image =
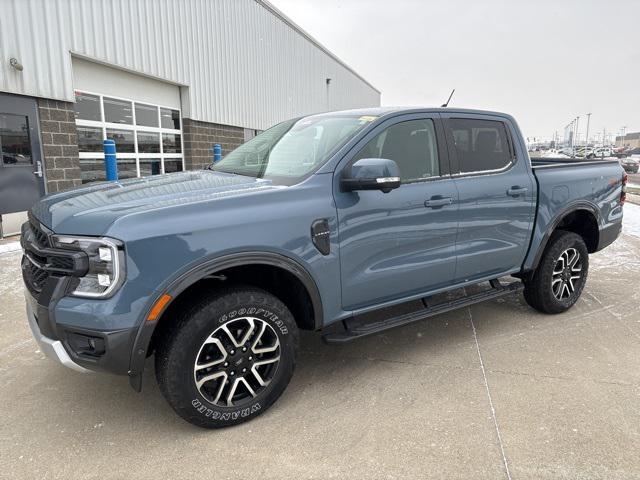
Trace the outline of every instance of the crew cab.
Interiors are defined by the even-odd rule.
[[[145,360],[154,354],[156,377],[163,395],[181,417],[196,425],[212,428],[236,424],[262,414],[281,395],[293,374],[300,329],[318,331],[330,345],[344,343],[446,311],[522,291],[529,306],[550,315],[566,311],[578,300],[587,280],[590,254],[611,244],[621,232],[626,176],[617,160],[584,161],[530,158],[514,118],[503,113],[445,108],[427,109],[374,108],[313,115],[282,122],[247,142],[207,169],[95,184],[47,196],[32,208],[22,230],[23,268],[28,321],[43,352],[70,368],[126,374],[135,390],[141,390]],[[382,318],[366,314],[420,299],[424,308]],[[443,292],[462,289],[466,294],[437,302]]]

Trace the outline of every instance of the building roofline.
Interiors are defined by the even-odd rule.
[[[367,80],[318,41],[286,15],[267,0],[255,0],[258,4],[262,6],[280,19],[329,56],[378,93],[381,94],[381,91],[374,86]]]

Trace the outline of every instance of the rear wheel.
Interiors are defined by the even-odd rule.
[[[195,425],[208,428],[216,428],[237,424],[253,418],[268,409],[280,396],[290,381],[294,369],[298,335],[297,327],[292,315],[283,303],[271,294],[253,287],[245,287],[220,292],[204,300],[185,313],[163,337],[156,353],[156,376],[162,393],[173,408],[182,418]]]
[[[582,237],[572,232],[558,230],[553,234],[535,272],[530,280],[525,281],[524,297],[528,304],[539,311],[552,314],[564,312],[573,306],[580,296],[586,282],[589,264],[588,251]]]

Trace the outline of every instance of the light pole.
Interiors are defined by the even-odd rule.
[[[585,155],[586,153],[586,148],[588,148],[588,139],[589,131],[590,119],[591,113],[588,113],[587,116],[587,123],[585,141]]]
[[[624,126],[622,128],[621,143],[621,147],[624,147],[624,144],[626,129],[628,127]]]

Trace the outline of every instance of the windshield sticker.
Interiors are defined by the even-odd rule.
[[[375,120],[376,118],[377,120],[377,116],[367,115],[363,116],[362,116],[357,119],[361,122],[370,122]]]

